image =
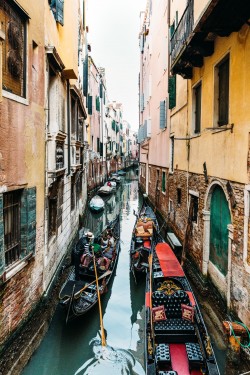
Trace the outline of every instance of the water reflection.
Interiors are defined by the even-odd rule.
[[[88,360],[76,371],[74,375],[88,375],[92,374],[99,375],[107,374],[112,375],[122,374],[123,375],[144,375],[144,371],[141,365],[135,358],[129,350],[120,349],[114,348],[108,345],[104,347],[101,344],[101,339],[96,338],[92,340],[88,343],[93,345],[93,349],[94,357]]]

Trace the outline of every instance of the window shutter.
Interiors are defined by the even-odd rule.
[[[88,95],[88,111],[89,115],[92,115],[92,96]]]
[[[36,238],[36,188],[24,189],[21,199],[21,245],[22,249],[21,254],[21,258],[23,258],[30,254],[35,254]]]
[[[100,111],[100,103],[99,98],[100,97],[96,96],[96,109],[99,113]]]
[[[114,130],[115,132],[116,128],[115,120],[112,120],[112,130]]]
[[[168,89],[169,95],[169,109],[171,109],[175,107],[176,105],[176,75],[169,77],[169,85]]]
[[[103,98],[103,85],[104,84],[100,83],[100,89],[99,87],[100,94],[100,98]]]
[[[5,266],[5,261],[4,244],[4,233],[3,216],[3,194],[0,194],[0,275],[1,277],[4,272]]]
[[[160,129],[164,129],[166,126],[166,114],[165,101],[161,101],[160,104]]]
[[[86,55],[83,66],[83,93],[86,98],[88,94],[88,55]]]
[[[63,27],[64,23],[64,0],[56,0],[56,9],[55,18],[58,23],[60,23]]]
[[[103,154],[103,144],[104,143],[100,142],[100,155],[102,158]]]

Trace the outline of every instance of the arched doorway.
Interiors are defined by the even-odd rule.
[[[228,224],[231,224],[231,217],[227,199],[223,190],[218,184],[213,190],[212,197],[211,195],[210,212],[210,257],[209,255],[210,260],[220,271],[225,277],[228,269]]]

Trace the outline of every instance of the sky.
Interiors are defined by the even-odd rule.
[[[123,119],[128,121],[134,130],[138,129],[139,124],[138,97],[138,88],[139,66],[140,53],[139,46],[140,18],[140,12],[145,11],[146,5],[146,0],[88,0],[86,12],[86,24],[89,28],[88,37],[88,42],[91,46],[91,56],[98,67],[104,67],[106,74],[106,82],[109,101],[115,101],[123,104]]]

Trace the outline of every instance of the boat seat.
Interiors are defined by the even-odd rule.
[[[166,342],[166,339],[170,343],[179,343],[192,342],[196,341],[196,337],[194,325],[188,321],[180,318],[181,319],[168,319],[164,321],[159,322],[155,322],[154,327],[156,343]]]
[[[189,306],[191,305],[190,300],[188,295],[185,291],[181,290],[177,290],[177,291],[170,295],[166,295],[164,292],[160,291],[155,291],[152,296],[152,303],[153,307],[164,305],[167,319],[170,318],[182,318],[182,312],[181,305],[184,304]]]
[[[159,366],[162,364],[162,365],[171,364],[170,354],[170,350],[169,345],[164,343],[160,343],[156,348],[156,352],[155,356],[158,367]]]
[[[158,375],[177,375],[179,374],[175,371],[171,370],[169,371],[160,371],[159,370]]]
[[[186,343],[186,349],[190,368],[195,367],[199,368],[202,365],[203,361],[203,357],[201,352],[200,347],[198,343]]]
[[[144,239],[146,238],[150,238],[152,236],[153,232],[153,222],[150,220],[146,222],[144,222],[140,220],[137,221],[135,232],[136,236],[140,237]]]

